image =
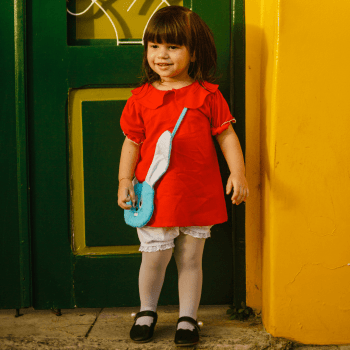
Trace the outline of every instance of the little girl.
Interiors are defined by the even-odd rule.
[[[199,329],[196,319],[202,291],[202,256],[206,237],[210,237],[210,230],[213,225],[226,222],[227,215],[223,189],[218,162],[212,136],[216,136],[231,172],[226,187],[226,195],[234,189],[231,202],[237,205],[246,200],[249,194],[242,151],[237,137],[231,125],[235,120],[230,113],[227,103],[218,89],[218,85],[212,84],[217,55],[212,33],[200,17],[189,9],[179,6],[171,6],[159,10],[151,19],[144,35],[144,51],[143,66],[145,75],[142,86],[133,90],[121,116],[121,127],[126,137],[122,148],[119,173],[118,205],[124,209],[130,209],[129,201],[135,202],[135,195],[132,182],[134,174],[139,182],[143,182],[152,162],[157,141],[161,134],[167,130],[172,131],[184,107],[189,108],[173,140],[169,167],[155,186],[154,213],[147,225],[136,230],[141,243],[142,260],[139,276],[140,311],[130,332],[131,339],[136,342],[146,342],[151,340],[157,319],[157,305],[167,266],[172,256],[172,247],[177,267],[180,309],[174,343],[180,346],[192,346],[199,341]]]

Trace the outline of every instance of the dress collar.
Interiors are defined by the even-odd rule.
[[[165,90],[159,90],[155,88],[150,84],[147,83],[131,91],[136,101],[145,107],[151,109],[156,109],[163,105],[164,97],[169,94],[175,94],[175,99],[178,104],[181,104],[181,108],[184,107],[195,109],[200,107],[204,104],[205,99],[209,94],[214,93],[218,89],[218,85],[209,83],[207,82],[203,82],[202,85],[197,81],[189,85],[179,89]]]

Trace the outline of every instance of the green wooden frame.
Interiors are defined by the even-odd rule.
[[[29,220],[27,154],[26,93],[26,45],[25,41],[26,25],[26,0],[21,0],[4,2],[0,27],[0,31],[4,33],[3,38],[3,43],[6,53],[0,57],[1,65],[3,69],[3,83],[0,88],[0,95],[2,108],[0,138],[0,183],[2,198],[0,212],[0,269],[1,273],[0,308],[18,309],[24,307],[32,306],[31,258],[30,253],[30,229]]]
[[[28,172],[27,153],[27,125],[26,121],[27,117],[26,108],[26,42],[25,38],[26,28],[26,0],[16,0],[14,3],[14,25],[15,59],[15,94],[16,116],[16,132],[17,154],[17,178],[18,200],[18,211],[20,259],[20,277],[21,299],[21,307],[28,307],[32,305],[31,298],[32,293],[31,288],[31,269],[30,246],[29,204]]]
[[[230,85],[233,90],[230,94],[230,98],[231,110],[234,115],[239,117],[239,122],[243,124],[243,127],[236,131],[242,147],[243,153],[245,153],[245,86],[245,0],[232,0],[232,10],[233,16],[231,24],[231,50],[230,54],[231,58],[230,73]],[[239,307],[242,302],[246,303],[246,270],[245,247],[245,203],[238,206],[232,206],[232,225],[233,255],[234,291],[234,304]]]

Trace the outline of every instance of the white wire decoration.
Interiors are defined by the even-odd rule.
[[[151,18],[158,10],[163,4],[170,6],[169,2],[165,0],[162,0],[161,2],[154,11],[148,20],[146,24],[143,32],[142,39],[141,41],[120,41],[119,39],[117,30],[113,21],[104,8],[96,1],[98,0],[91,0],[91,4],[83,11],[79,13],[75,13],[71,12],[67,7],[67,11],[70,15],[77,16],[83,15],[94,5],[92,4],[96,4],[103,12],[105,14],[112,25],[115,32],[117,44],[118,47],[121,44],[127,45],[128,44],[140,44],[144,45],[144,39],[145,31]],[[127,10],[128,13],[130,9],[131,9],[137,0],[133,0],[133,1]]]

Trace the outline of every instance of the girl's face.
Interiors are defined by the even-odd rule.
[[[160,77],[162,81],[166,82],[183,81],[190,79],[188,73],[190,62],[194,62],[195,58],[191,56],[188,50],[185,46],[181,46],[174,44],[163,43],[159,44],[159,43],[148,42],[147,53],[147,60],[149,65],[153,71],[157,73]]]

